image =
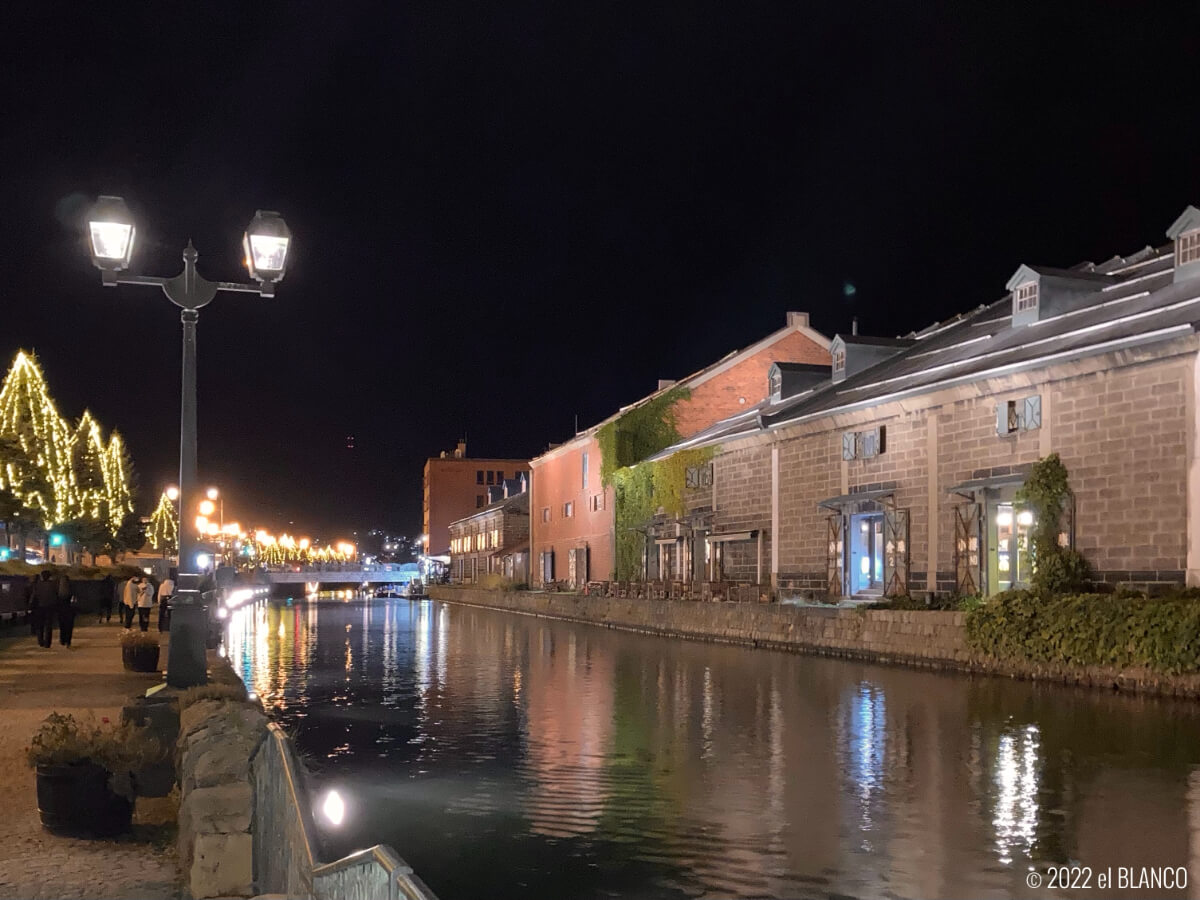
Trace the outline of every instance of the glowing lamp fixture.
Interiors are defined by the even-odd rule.
[[[215,487],[211,487],[206,490],[206,495],[209,500],[214,501],[219,498],[219,490]]]
[[[103,270],[117,272],[127,268],[132,254],[135,235],[135,227],[127,206],[122,198],[113,196],[101,196],[93,207],[88,218],[91,252],[94,265]]]
[[[168,487],[167,487],[165,492],[167,497],[170,501],[176,501],[179,496],[179,489],[173,485]]]
[[[211,500],[205,499],[200,502],[199,507],[199,512],[206,517],[212,515],[215,510],[215,505]]]
[[[198,515],[195,519],[196,530],[200,533],[206,533],[209,521],[207,517],[203,515]]]
[[[1033,513],[1027,509],[1018,513],[1017,518],[1018,524],[1022,526],[1028,526],[1033,524]]]
[[[265,286],[282,280],[285,274],[291,238],[291,231],[277,212],[258,210],[247,228],[243,240],[246,265],[251,276]]]

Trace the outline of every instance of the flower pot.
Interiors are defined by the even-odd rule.
[[[131,645],[122,647],[123,664],[126,669],[138,672],[157,672],[160,650],[158,644],[146,646]]]
[[[130,831],[133,806],[131,800],[116,794],[109,788],[109,772],[100,766],[86,761],[69,765],[39,765],[36,771],[36,789],[40,819],[45,829],[58,834],[108,836]]]
[[[160,763],[152,765],[133,773],[132,778],[133,788],[137,796],[150,797],[165,797],[170,793],[175,784],[175,773],[174,766],[171,760],[166,760]]]

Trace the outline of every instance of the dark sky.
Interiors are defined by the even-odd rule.
[[[894,336],[996,298],[1020,262],[1068,265],[1165,242],[1163,231],[1187,203],[1200,203],[1200,106],[1195,98],[1200,4],[940,4],[684,3],[653,5],[388,3],[21,4],[4,8],[6,55],[0,148],[6,202],[0,270],[5,312],[0,345],[5,364],[20,346],[38,351],[62,412],[75,417],[85,406],[127,435],[148,503],[178,472],[178,310],[150,288],[102,289],[79,230],[85,197],[123,194],[140,222],[133,271],[174,275],[185,240],[194,238],[207,278],[241,279],[239,236],[256,207],[282,211],[294,231],[294,260],[275,300],[222,294],[199,321],[201,477],[226,489],[227,518],[337,537],[369,526],[418,531],[422,461],[466,433],[472,455],[529,456],[649,392],[661,377],[681,377],[781,326],[787,309],[808,310],[816,327],[832,336],[858,315],[862,333]]]

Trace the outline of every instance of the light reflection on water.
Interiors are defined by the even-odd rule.
[[[1036,896],[1024,887],[1027,870],[1072,860],[1084,865],[1182,865],[1200,873],[1200,716],[1188,705],[655,638],[430,602],[383,601],[255,605],[234,612],[227,640],[229,658],[277,719],[296,730],[298,743],[316,768],[316,781],[346,797],[346,822],[325,834],[330,855],[380,842],[393,844],[444,900],[480,897],[577,897]]]

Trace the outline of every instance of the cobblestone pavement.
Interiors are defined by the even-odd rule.
[[[161,676],[124,671],[119,648],[120,627],[115,621],[97,626],[89,615],[80,617],[70,651],[56,641],[50,649],[39,648],[27,627],[9,625],[0,630],[0,898],[36,898],[40,900],[175,898],[185,897],[174,845],[176,812],[175,798],[138,798],[132,834],[113,839],[87,840],[58,837],[41,828],[37,809],[34,772],[26,765],[24,750],[41,721],[50,712],[92,713],[117,721],[126,700],[158,682]]]

